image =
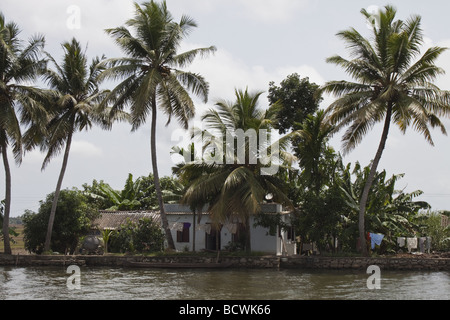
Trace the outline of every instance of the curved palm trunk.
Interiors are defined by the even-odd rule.
[[[175,250],[175,247],[170,228],[169,227],[167,217],[165,211],[162,193],[160,183],[158,169],[157,165],[156,144],[156,121],[157,115],[156,102],[156,98],[157,97],[153,96],[152,100],[152,111],[151,134],[151,152],[152,164],[154,179],[155,187],[157,195],[160,211],[160,216],[162,221],[162,225],[165,232],[166,239],[168,243],[168,249]]]
[[[72,138],[72,133],[70,133],[67,139],[65,152],[64,154],[62,166],[58,180],[52,204],[47,231],[45,243],[44,247],[44,251],[49,251],[50,249],[51,239],[53,226],[56,212],[57,204],[64,176],[67,166],[69,154]]]
[[[372,185],[376,172],[378,165],[385,147],[389,131],[392,113],[392,104],[389,103],[387,111],[383,130],[381,140],[370,170],[369,175],[365,184],[363,192],[361,198],[360,202],[359,215],[359,229],[360,249],[362,254],[366,256],[368,253],[366,244],[365,239],[366,239],[365,232],[365,217],[366,207],[368,199],[370,189]]]
[[[12,253],[10,245],[9,230],[9,221],[11,202],[11,173],[9,164],[7,156],[7,148],[6,141],[3,139],[1,148],[5,171],[5,207],[3,221],[3,227],[4,249],[4,254],[10,254]]]

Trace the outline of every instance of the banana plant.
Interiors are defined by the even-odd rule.
[[[140,192],[141,180],[139,177],[136,181],[133,181],[133,176],[130,172],[127,179],[123,190],[119,191],[112,188],[109,184],[102,182],[98,184],[97,188],[88,194],[89,197],[102,200],[106,205],[110,206],[103,209],[114,211],[119,210],[131,210],[140,209],[142,203],[138,200]]]
[[[104,243],[105,251],[106,254],[108,251],[108,242],[110,238],[114,231],[110,229],[105,229],[101,231],[102,238]]]
[[[409,193],[405,193],[404,190],[396,190],[395,186],[398,180],[405,176],[402,174],[393,175],[390,179],[386,179],[386,172],[382,171],[375,174],[374,180],[368,201],[366,225],[366,230],[373,232],[385,234],[387,242],[392,242],[395,237],[399,236],[412,235],[416,232],[420,232],[421,228],[418,217],[420,210],[430,209],[430,205],[424,201],[414,201],[414,199],[420,196],[423,192],[419,190]],[[352,172],[350,164],[346,167],[344,174],[341,189],[347,206],[351,212],[345,218],[347,223],[357,223],[356,219],[359,209],[359,202],[363,191],[364,185],[370,170],[369,166],[363,168],[357,162]],[[354,181],[350,181],[353,175]]]

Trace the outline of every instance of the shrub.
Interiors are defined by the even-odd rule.
[[[121,226],[120,230],[113,233],[110,238],[109,250],[112,252],[119,252],[123,253],[128,252],[139,252],[141,253],[162,251],[165,237],[158,223],[157,223],[150,218],[142,218],[137,223],[129,220]]]
[[[86,199],[82,193],[78,190],[67,190],[61,190],[58,202],[53,229],[51,243],[51,250],[63,253],[68,252],[72,255],[78,244],[80,237],[87,233],[90,228],[91,221],[97,213],[86,204]],[[53,198],[53,193],[47,196],[45,201],[40,201],[40,207],[37,213],[27,210],[23,216],[24,228],[24,240],[25,248],[30,252],[38,253],[39,254],[43,252],[45,240]]]

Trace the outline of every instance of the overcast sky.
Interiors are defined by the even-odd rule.
[[[353,27],[369,37],[370,32],[360,12],[361,8],[381,7],[392,3],[398,10],[398,18],[406,19],[413,14],[421,15],[425,38],[425,47],[436,45],[450,47],[450,1],[371,1],[352,0],[348,1],[276,0],[167,0],[168,7],[177,21],[184,13],[195,19],[198,25],[183,45],[183,49],[215,45],[218,50],[213,57],[196,60],[188,69],[202,74],[210,84],[209,104],[196,103],[198,117],[218,99],[234,99],[234,88],[262,91],[261,106],[267,107],[267,92],[270,80],[278,84],[290,74],[297,73],[320,85],[327,81],[348,79],[343,70],[325,62],[326,58],[336,54],[347,55],[343,42],[335,36],[337,32]],[[41,0],[38,5],[28,0],[2,0],[1,10],[7,21],[14,21],[21,27],[24,40],[37,32],[46,36],[46,49],[59,62],[63,53],[60,44],[75,37],[85,46],[90,57],[104,54],[110,57],[124,56],[103,30],[123,25],[133,15],[133,2],[128,0]],[[128,174],[132,173],[136,178],[152,172],[150,156],[150,121],[133,134],[127,124],[115,125],[112,131],[102,131],[96,128],[75,135],[67,169],[62,188],[81,187],[83,183],[91,183],[93,179],[103,180],[115,188],[122,189]],[[402,173],[406,175],[396,186],[410,192],[419,189],[425,192],[420,199],[428,201],[435,210],[450,209],[450,139],[437,131],[433,131],[435,146],[430,146],[423,137],[409,129],[405,136],[393,127],[378,170],[385,169],[389,175]],[[40,200],[54,191],[61,165],[61,158],[54,158],[44,172],[40,170],[44,156],[37,150],[26,155],[20,167],[15,166],[11,156],[13,185],[11,217],[21,215],[26,208],[37,212]],[[178,143],[170,138],[176,128],[176,123],[165,128],[166,118],[160,112],[157,136],[160,175],[170,175],[173,163],[169,150]],[[381,136],[381,129],[378,125],[354,151],[344,157],[345,163],[358,161],[366,166],[374,156]],[[438,62],[449,74],[439,78],[436,84],[447,91],[450,87],[450,50]],[[341,131],[330,142],[337,150],[341,149]],[[333,99],[328,96],[321,105],[324,109]],[[0,198],[4,195],[4,181],[0,186]],[[0,173],[0,182],[4,180],[3,164]],[[450,121],[444,121],[450,131]]]

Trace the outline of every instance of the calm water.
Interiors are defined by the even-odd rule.
[[[383,299],[434,300],[450,300],[450,272],[401,272],[387,271],[381,272],[381,288],[372,290],[367,289],[368,274],[363,271],[336,271],[282,270],[249,270],[245,269],[213,270],[192,269],[188,270],[153,270],[110,268],[96,268],[80,267],[80,289],[69,290],[67,283],[72,274],[67,272],[66,268],[56,267],[25,268],[0,266],[0,299],[65,300],[78,299],[82,300],[93,299],[107,300],[132,299],[170,300],[187,299],[200,300],[213,298],[219,300],[227,299],[242,300],[252,299],[263,300],[289,300],[330,299],[370,300]],[[71,285],[77,284],[71,281]]]

